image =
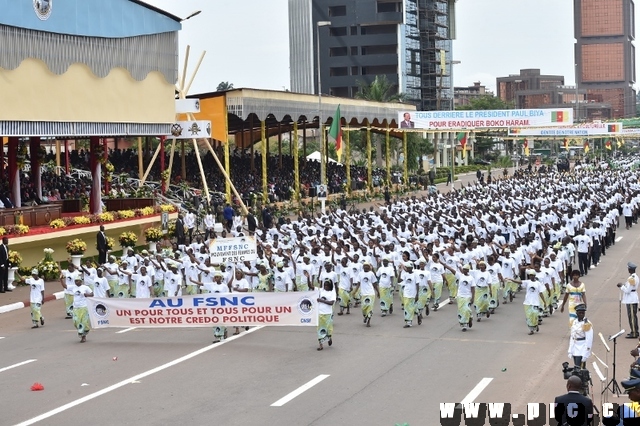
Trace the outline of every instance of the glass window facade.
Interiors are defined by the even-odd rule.
[[[581,32],[583,37],[596,36],[611,36],[624,34],[624,7],[623,0],[582,0],[582,6],[581,15],[582,25]]]
[[[624,43],[612,43],[610,44],[591,44],[582,46],[582,82],[603,82],[624,81],[625,77],[624,72]]]

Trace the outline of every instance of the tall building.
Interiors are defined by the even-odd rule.
[[[633,0],[574,0],[574,29],[576,41],[575,52],[578,87],[587,91],[587,101],[610,104],[614,118],[633,117],[636,112],[636,93],[632,85],[636,82],[635,67],[635,47],[633,43],[635,36],[635,6]]]
[[[483,85],[479,82],[474,82],[474,86],[462,87],[454,87],[454,107],[463,106],[468,106],[472,100],[484,96],[493,96],[494,94]]]
[[[519,74],[510,75],[507,77],[500,77],[496,79],[497,97],[506,102],[512,103],[516,107],[518,104],[518,93],[526,91],[543,91],[550,90],[556,87],[564,85],[564,76],[556,75],[542,75],[540,69],[522,69]]]
[[[317,48],[319,44],[321,83],[322,93],[344,97],[356,97],[360,81],[368,85],[378,76],[384,75],[395,87],[396,91],[407,94],[407,100],[423,110],[451,109],[453,100],[453,91],[451,75],[452,59],[452,40],[455,36],[455,0],[289,0],[290,60],[291,91],[317,94]],[[318,26],[318,22],[332,23],[326,26]]]

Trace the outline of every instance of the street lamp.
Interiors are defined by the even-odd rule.
[[[192,13],[186,17],[180,20],[180,22],[183,22],[194,17],[198,15],[203,11],[199,10]]]
[[[321,162],[320,181],[321,185],[326,185],[326,149],[324,139],[324,134],[322,114],[322,95],[321,78],[320,55],[320,51],[319,28],[332,25],[330,21],[318,21],[316,24],[316,38],[317,60],[317,74],[318,96],[318,102],[319,110],[318,108],[320,138],[321,152]]]

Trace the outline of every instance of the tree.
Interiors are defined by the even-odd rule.
[[[460,110],[497,110],[512,109],[513,105],[511,103],[505,102],[499,98],[494,96],[488,95],[472,98],[469,103],[469,105],[459,106],[455,109]]]
[[[386,75],[377,75],[371,84],[361,81],[357,83],[359,88],[355,97],[359,99],[384,103],[393,102],[403,102],[406,98],[405,94],[398,92],[397,85],[389,81]],[[377,134],[372,134],[372,141],[375,145],[376,163],[377,167],[382,167],[382,160],[384,136]],[[390,153],[385,154],[390,156]]]
[[[234,85],[233,84],[228,82],[229,81],[223,81],[219,83],[216,90],[217,92],[230,90],[234,89]]]

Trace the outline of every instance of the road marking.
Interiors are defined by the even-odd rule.
[[[0,337],[0,340],[6,338],[4,337]]]
[[[615,242],[618,242],[624,238],[623,236],[619,236],[621,237],[617,237],[615,240]]]
[[[120,334],[125,333],[129,331],[131,331],[137,328],[135,327],[131,327],[129,328],[128,328],[121,330],[117,332],[116,333],[116,334]]]
[[[510,341],[488,340],[481,339],[463,338],[454,338],[443,337],[439,338],[434,338],[434,340],[448,341],[465,342],[483,343],[496,344],[510,344],[534,345],[537,343],[533,341]]]
[[[494,378],[483,378],[475,387],[461,402],[461,404],[465,404],[472,403],[480,394],[490,383]]]
[[[36,359],[31,359],[6,367],[0,369],[0,373],[17,367],[31,363],[37,361]]]
[[[329,377],[329,375],[320,375],[315,378],[293,391],[277,401],[270,405],[273,407],[278,407],[282,406],[319,383]]]
[[[15,426],[28,426],[41,421],[79,405],[127,385],[181,363],[241,337],[264,328],[264,326],[258,326],[239,335],[231,337],[219,343],[212,344],[155,368],[124,380],[101,390],[78,399],[54,409],[21,423]]]

